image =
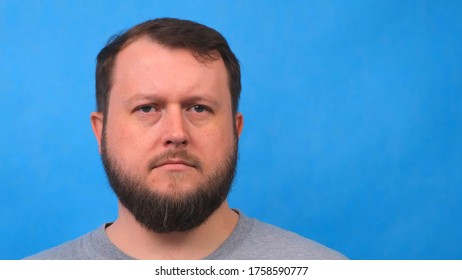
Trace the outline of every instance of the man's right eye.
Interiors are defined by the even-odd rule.
[[[145,106],[141,106],[137,108],[137,110],[143,112],[143,113],[147,113],[154,112],[155,111],[155,107],[150,105],[143,105]]]

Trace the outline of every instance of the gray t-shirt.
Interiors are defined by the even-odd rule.
[[[343,255],[320,244],[293,233],[248,217],[241,213],[237,225],[229,237],[212,253],[204,258],[206,260],[224,260],[228,259],[239,260],[257,260],[272,259],[276,260],[293,259],[347,259]],[[106,234],[105,229],[107,225],[102,225],[101,227],[83,236],[56,247],[31,256],[25,259],[84,260],[133,260],[133,258],[120,250],[112,243]]]

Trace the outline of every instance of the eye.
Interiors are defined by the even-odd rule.
[[[208,108],[206,106],[200,105],[195,105],[191,107],[192,109],[193,110],[198,113],[201,113],[205,111],[208,111]]]
[[[139,107],[135,110],[140,111],[144,113],[148,113],[153,112],[156,110],[154,106],[150,105],[144,105]]]

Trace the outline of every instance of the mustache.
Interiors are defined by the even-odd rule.
[[[149,161],[148,165],[148,169],[151,170],[162,165],[166,162],[170,160],[181,160],[187,165],[194,167],[200,171],[202,170],[202,165],[198,157],[195,156],[191,154],[185,150],[169,150],[161,154],[156,156]]]

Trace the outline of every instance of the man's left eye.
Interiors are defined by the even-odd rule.
[[[192,108],[195,112],[200,113],[201,113],[207,110],[207,108],[205,106],[201,105],[196,105],[192,106]]]

